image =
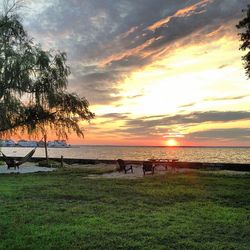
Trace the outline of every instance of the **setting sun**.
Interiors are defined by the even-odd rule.
[[[173,139],[170,139],[166,141],[166,145],[169,146],[177,146],[178,145],[177,141]]]

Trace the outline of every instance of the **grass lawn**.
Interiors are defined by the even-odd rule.
[[[170,173],[166,175],[142,178],[134,180],[94,179],[86,179],[87,172],[78,170],[60,170],[54,173],[42,173],[22,175],[0,175],[0,249],[132,249],[235,249],[250,249],[250,175],[240,176],[230,176],[196,172],[179,174]]]

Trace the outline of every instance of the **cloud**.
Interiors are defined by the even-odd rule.
[[[249,97],[249,95],[241,95],[237,96],[232,96],[216,97],[212,97],[206,98],[200,101],[201,102],[196,102],[184,104],[179,106],[179,108],[187,108],[195,106],[197,103],[206,102],[224,101],[230,101],[239,100]]]
[[[153,24],[148,27],[149,30],[153,31],[163,26],[167,26],[168,23],[174,18],[179,17],[183,17],[192,15],[198,13],[204,12],[205,10],[206,5],[214,1],[212,0],[203,0],[201,1],[178,10],[175,14],[162,19]]]
[[[196,103],[194,102],[192,103],[190,103],[179,106],[179,108],[181,108],[192,107],[196,105]]]
[[[128,125],[138,125],[147,124],[151,126],[167,125],[184,124],[192,124],[208,122],[226,122],[245,119],[250,119],[250,112],[246,111],[210,111],[206,112],[194,112],[187,114],[183,114],[171,116],[167,116],[159,119],[145,120],[131,120]]]
[[[131,113],[122,113],[124,114],[118,113],[109,113],[107,114],[106,114],[98,116],[98,117],[103,118],[114,119],[119,120],[124,119],[128,119],[128,118],[130,114]]]
[[[238,96],[233,96],[217,97],[213,97],[204,99],[204,101],[225,101],[236,100],[240,100],[244,98],[249,97],[249,95],[242,95]]]
[[[178,125],[179,126],[191,126],[204,123],[215,122],[213,123],[220,122],[227,122],[245,120],[250,120],[250,111],[209,111],[207,112],[194,112],[187,114],[182,114],[170,116],[161,117],[161,116],[144,117],[136,119],[127,119],[125,125],[115,130],[118,133],[134,135],[143,135],[150,136],[148,135],[162,136],[171,131],[171,127]]]
[[[224,64],[220,66],[219,65],[219,69],[222,69],[229,66],[229,64]]]
[[[123,73],[112,69],[108,70],[100,70],[95,66],[86,67],[82,67],[76,66],[75,68],[75,72],[74,76],[71,80],[70,90],[75,91],[81,95],[88,93],[88,99],[90,103],[105,104],[107,105],[118,101],[123,98],[119,95],[119,85],[114,83],[119,83],[123,78]]]
[[[246,141],[250,139],[250,129],[248,128],[232,128],[228,129],[217,129],[201,131],[192,133],[188,135],[188,138],[194,140],[210,140],[208,139],[221,140],[234,139],[242,141]]]
[[[176,41],[195,42],[202,40],[206,36],[219,36],[218,30],[228,22],[235,20],[241,16],[241,10],[247,6],[248,0],[224,0],[216,1],[210,0],[170,1],[160,0],[155,1],[149,0],[140,1],[132,0],[105,0],[81,0],[67,0],[47,1],[42,4],[36,0],[29,0],[30,6],[34,6],[29,10],[37,15],[25,15],[25,24],[31,34],[47,48],[53,47],[68,52],[72,73],[72,78],[69,83],[70,88],[86,96],[92,104],[110,104],[119,100],[119,87],[123,80],[136,70],[146,66],[156,60],[169,50]],[[40,6],[36,10],[35,6]]]

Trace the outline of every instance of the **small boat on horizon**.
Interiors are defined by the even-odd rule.
[[[54,141],[49,141],[47,145],[49,148],[68,148],[71,146],[67,144],[65,140],[56,140]]]
[[[38,141],[20,140],[17,142],[13,142],[15,141],[8,139],[10,140],[0,140],[0,147],[37,147],[43,147],[45,146],[45,142],[41,140],[42,141]],[[68,144],[67,144],[65,140],[53,140],[55,141],[50,141],[47,143],[47,147],[50,148],[68,148],[72,146]]]

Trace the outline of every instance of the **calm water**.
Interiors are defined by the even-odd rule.
[[[198,162],[212,162],[235,163],[250,163],[250,148],[220,148],[222,147],[214,148],[179,148],[157,147],[131,147],[109,146],[78,146],[80,147],[62,148],[49,148],[49,157],[59,157],[62,155],[66,158],[98,159],[116,159],[121,158],[127,160],[146,160],[150,158],[177,158],[181,161]],[[32,148],[2,148],[2,150],[5,154],[15,156],[23,156],[27,154]],[[44,157],[45,153],[43,148],[37,148],[36,152],[34,156],[39,157]]]

